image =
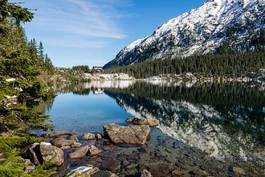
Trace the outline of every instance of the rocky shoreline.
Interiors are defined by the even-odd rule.
[[[128,118],[127,122],[133,124],[125,126],[110,124],[103,126],[103,134],[90,132],[79,135],[73,132],[63,131],[53,131],[45,134],[46,141],[40,143],[36,143],[31,146],[23,157],[26,158],[25,162],[27,166],[26,170],[30,173],[39,165],[45,162],[58,168],[57,172],[52,175],[54,177],[75,177],[79,176],[98,177],[163,177],[194,176],[250,176],[254,174],[259,177],[260,171],[256,171],[256,168],[246,162],[242,164],[238,163],[219,161],[212,157],[207,156],[207,154],[195,148],[193,148],[162,133],[156,127],[161,125],[158,119],[148,119]]]
[[[52,131],[42,136],[46,137],[46,141],[32,144],[23,155],[26,167],[25,170],[29,173],[33,172],[37,166],[47,163],[58,168],[59,172],[54,174],[55,177],[60,176],[75,177],[79,176],[104,177],[117,177],[117,174],[113,173],[111,169],[107,170],[103,168],[103,170],[90,164],[76,167],[70,170],[68,169],[68,165],[72,163],[77,163],[85,158],[90,158],[94,159],[98,158],[103,151],[105,151],[115,145],[144,145],[150,137],[150,127],[154,127],[159,125],[159,121],[155,119],[147,119],[129,118],[126,122],[134,124],[129,126],[107,125],[103,126],[104,134],[87,132],[81,136],[77,136],[76,132],[60,131]],[[144,169],[141,176],[144,177],[152,177],[151,173],[148,170]],[[112,167],[110,163],[102,161],[106,168]]]

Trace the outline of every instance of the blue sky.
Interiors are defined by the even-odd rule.
[[[170,19],[183,13],[199,6],[205,1],[203,0],[26,0],[25,5],[32,9],[37,9],[34,20],[30,23],[25,24],[26,31],[28,38],[35,38],[43,42],[46,51],[52,59],[53,63],[57,66],[69,67],[76,65],[85,64],[90,66],[99,65],[103,65],[114,58],[117,53],[124,47],[135,40],[151,34],[156,28]]]

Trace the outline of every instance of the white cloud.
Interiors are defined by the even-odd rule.
[[[121,1],[119,0],[49,0],[29,0],[26,5],[33,9],[37,9],[33,22],[28,25],[27,29],[33,33],[38,33],[45,40],[48,45],[50,44],[54,45],[77,48],[103,48],[105,44],[104,40],[116,40],[125,38],[126,36],[119,27],[117,23],[118,19],[123,15],[114,7]],[[73,44],[78,42],[78,46]]]

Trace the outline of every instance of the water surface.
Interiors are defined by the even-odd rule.
[[[194,165],[200,173],[202,169],[210,175],[219,176],[232,176],[237,175],[234,169],[242,168],[245,176],[264,176],[265,158],[265,91],[245,85],[235,84],[205,84],[186,87],[185,85],[154,85],[141,82],[133,83],[129,82],[103,83],[97,82],[83,85],[81,89],[68,90],[68,92],[60,93],[46,111],[47,114],[51,115],[51,120],[56,130],[65,130],[74,131],[80,134],[87,132],[102,132],[102,126],[109,123],[114,123],[124,125],[127,118],[132,117],[155,118],[160,120],[161,124],[157,129],[153,129],[149,143],[142,151],[138,149],[144,161],[130,162],[138,165],[134,172],[129,170],[122,173],[131,175],[139,173],[139,168],[146,167],[155,169],[153,162],[159,162],[159,167],[165,165],[168,169],[168,173],[176,168],[186,169],[188,174]],[[115,158],[120,160],[122,170],[128,168],[122,166],[124,160],[124,156],[134,154],[127,148],[116,147],[119,153],[123,152],[123,156],[117,154],[112,151],[112,155],[116,154]],[[102,154],[106,156],[110,156],[109,151]]]

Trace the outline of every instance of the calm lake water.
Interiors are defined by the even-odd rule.
[[[184,173],[194,173],[218,176],[265,176],[265,91],[257,88],[235,84],[228,84],[178,85],[173,85],[149,84],[141,82],[106,82],[102,83],[98,82],[94,82],[81,85],[60,93],[46,108],[46,113],[51,116],[50,120],[57,130],[67,130],[76,132],[80,135],[86,132],[102,132],[102,126],[111,123],[126,125],[125,120],[129,117],[158,118],[162,124],[157,129],[153,129],[149,143],[142,149],[134,150],[141,155],[141,160],[133,162],[128,160],[131,164],[137,164],[138,166],[133,172],[130,169],[126,171],[127,166],[122,166],[124,160],[120,153],[114,158],[119,160],[121,170],[118,172],[124,176],[136,176],[140,168],[144,167],[154,171],[159,177],[159,172],[155,172],[155,168],[169,168],[163,172],[167,176],[171,176],[172,170],[176,169],[184,169]],[[134,154],[129,148],[116,147],[118,152],[123,154],[123,156]],[[109,152],[104,152],[102,158],[109,156]]]

